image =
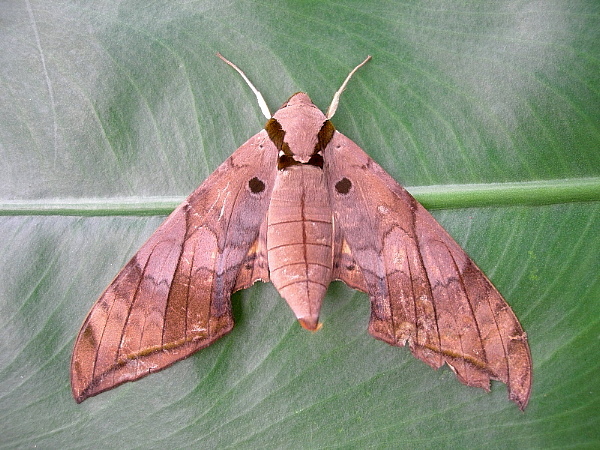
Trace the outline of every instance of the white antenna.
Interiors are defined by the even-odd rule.
[[[262,95],[250,81],[241,69],[240,69],[234,64],[225,58],[219,53],[217,53],[217,56],[230,66],[236,70],[242,77],[246,83],[247,83],[254,93],[257,99],[260,108],[262,112],[267,119],[270,119],[272,116],[266,103]]]
[[[349,74],[341,86],[336,92],[328,109],[326,115],[327,119],[331,119],[334,115],[337,109],[342,92],[344,91],[350,79],[358,69],[368,62],[371,58],[370,54],[365,60],[354,68]]]

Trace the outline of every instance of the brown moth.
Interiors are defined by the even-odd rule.
[[[349,79],[370,57],[353,70],[336,93],[326,115],[321,112],[304,92],[292,95],[272,117],[261,94],[235,65],[220,57],[240,73],[256,95],[267,121],[265,128],[242,145],[216,171],[171,214],[114,279],[90,311],[77,337],[71,363],[72,392],[77,402],[162,369],[213,343],[233,328],[230,295],[259,281],[271,281],[306,330],[318,330],[321,304],[330,282],[337,279],[369,295],[371,306],[369,334],[392,345],[408,345],[414,355],[436,369],[447,363],[462,383],[488,390],[491,378],[508,384],[509,398],[524,410],[530,396],[532,365],[526,335],[510,307],[478,267],[432,216],[400,185],[352,141],[334,129],[330,121]]]

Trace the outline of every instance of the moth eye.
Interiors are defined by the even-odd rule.
[[[350,190],[352,186],[352,182],[347,178],[344,177],[339,181],[335,184],[335,188],[338,193],[343,194],[347,194]]]
[[[250,189],[251,192],[256,194],[261,192],[265,190],[265,183],[256,177],[255,177],[250,180],[249,179],[248,185]]]

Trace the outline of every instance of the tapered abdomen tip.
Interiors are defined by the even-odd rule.
[[[318,317],[316,318],[309,317],[307,318],[299,318],[298,320],[302,327],[310,331],[318,331],[322,326],[322,324],[318,322]]]

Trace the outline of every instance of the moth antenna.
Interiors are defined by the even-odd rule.
[[[327,119],[331,119],[334,115],[337,109],[342,92],[344,91],[349,81],[356,71],[364,65],[372,58],[368,54],[367,58],[353,69],[346,78],[341,86],[336,92],[328,109],[326,115]]]
[[[257,99],[260,108],[262,112],[267,119],[270,119],[272,116],[266,103],[262,95],[258,89],[254,86],[241,69],[221,55],[218,51],[217,56],[234,69],[239,73],[254,93]]]

